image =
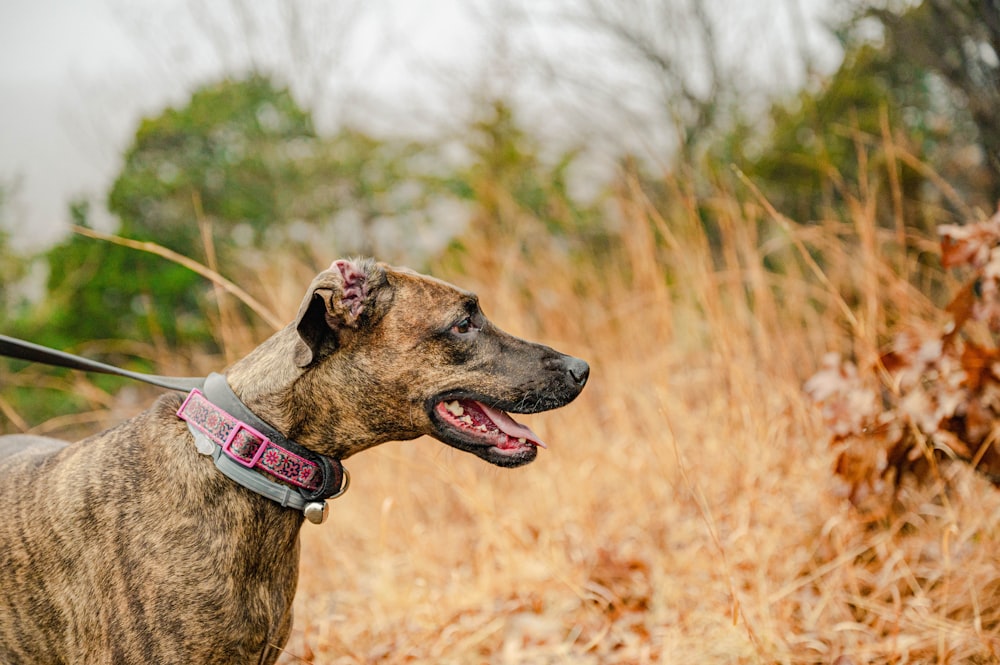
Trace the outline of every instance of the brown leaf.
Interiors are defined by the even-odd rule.
[[[815,374],[806,382],[804,389],[807,394],[820,408],[825,425],[839,438],[862,433],[867,423],[878,411],[878,400],[874,391],[864,386],[858,375],[856,367],[851,362],[841,362],[839,354],[832,353],[824,357],[822,369]]]
[[[961,366],[965,374],[965,385],[972,392],[980,391],[986,381],[994,380],[993,367],[1000,359],[1000,352],[996,349],[989,349],[967,340],[961,354]]]
[[[964,326],[967,321],[972,317],[972,311],[976,301],[976,285],[979,279],[977,278],[966,283],[958,292],[953,299],[946,307],[946,311],[952,315],[954,320],[952,329],[948,331],[948,337],[953,335]]]
[[[991,250],[1000,243],[1000,213],[987,220],[965,225],[942,225],[938,227],[938,232],[941,237],[942,257],[942,263],[945,268],[966,265],[976,268],[981,268],[988,262]]]

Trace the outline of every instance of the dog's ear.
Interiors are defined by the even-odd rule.
[[[295,324],[299,337],[295,345],[294,360],[299,367],[306,367],[324,358],[339,347],[341,335],[345,330],[358,328],[364,321],[374,318],[377,292],[386,284],[385,271],[372,259],[342,259],[334,262],[329,269],[319,274],[313,281],[299,309]]]

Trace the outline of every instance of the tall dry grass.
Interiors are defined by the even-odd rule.
[[[430,440],[389,444],[346,461],[354,479],[350,493],[334,502],[327,525],[305,525],[295,628],[281,663],[818,663],[995,662],[1000,656],[999,493],[969,470],[955,465],[937,485],[903,484],[887,510],[874,516],[851,507],[832,472],[833,450],[801,387],[828,350],[839,350],[869,363],[894,327],[918,320],[940,325],[945,315],[916,285],[945,283],[941,271],[901,251],[901,243],[930,250],[934,240],[876,225],[877,206],[862,187],[842,218],[806,225],[784,219],[746,182],[699,195],[683,181],[667,181],[670,205],[654,206],[634,183],[619,194],[620,242],[600,261],[546,250],[547,236],[534,219],[519,219],[516,243],[468,236],[462,260],[437,267],[436,274],[479,292],[489,318],[513,333],[545,342],[592,362],[592,381],[577,401],[562,410],[524,418],[551,446],[524,469],[501,470]],[[312,271],[334,257],[316,257],[315,264],[274,265],[240,283],[273,311],[290,318]],[[265,332],[236,321],[231,311],[219,337],[234,356]],[[197,370],[222,359],[191,360]]]
[[[620,196],[621,246],[604,263],[577,262],[540,249],[526,261],[523,243],[545,243],[530,219],[521,221],[521,241],[506,246],[469,241],[464,261],[442,276],[478,290],[490,317],[504,327],[591,360],[592,381],[574,405],[529,420],[552,447],[526,470],[498,471],[431,441],[391,444],[348,462],[355,479],[351,493],[335,504],[329,526],[303,531],[304,553],[295,634],[283,663],[819,663],[994,662],[1000,655],[997,558],[1000,496],[992,486],[958,465],[937,486],[903,484],[888,509],[876,516],[853,509],[832,474],[833,453],[801,386],[828,350],[839,350],[871,362],[893,328],[910,322],[943,323],[946,315],[913,284],[942,284],[946,277],[902,251],[898,230],[878,227],[874,202],[858,197],[843,219],[805,226],[783,219],[751,187],[698,198],[680,182],[670,182],[671,209],[657,211],[635,186]],[[902,243],[931,251],[935,239],[913,235]],[[706,235],[705,210],[718,234],[715,246]]]

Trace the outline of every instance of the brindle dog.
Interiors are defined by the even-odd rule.
[[[52,439],[19,435],[0,437],[0,664],[273,664],[289,635],[298,569],[301,514],[249,491],[218,472],[209,457],[199,454],[186,424],[175,415],[183,396],[170,392],[140,415],[107,431],[71,445]],[[383,442],[427,435],[500,466],[516,467],[534,460],[540,440],[504,412],[531,413],[563,406],[579,395],[590,373],[587,363],[502,332],[484,317],[476,296],[439,280],[365,260],[337,261],[313,281],[295,321],[232,366],[226,375],[231,388],[254,413],[292,440],[321,455],[342,459]]]

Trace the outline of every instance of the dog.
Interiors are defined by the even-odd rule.
[[[206,443],[214,417],[227,418],[204,392],[163,394],[148,410],[104,432],[70,445],[50,438],[23,435],[0,438],[0,664],[270,664],[278,658],[291,630],[303,511],[251,490],[222,471],[220,457],[245,476],[266,476],[262,483],[293,498],[309,494],[292,476],[268,476],[245,460],[230,462],[237,444]],[[294,321],[229,368],[222,382],[273,436],[300,452],[284,458],[311,472],[384,442],[428,435],[498,466],[513,467],[532,462],[542,441],[507,413],[534,413],[567,405],[581,392],[589,377],[588,363],[502,332],[485,317],[474,294],[434,278],[366,259],[339,260],[313,280]],[[231,430],[243,437],[257,430],[241,422]],[[208,415],[199,423],[193,414],[200,410]]]

